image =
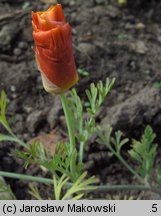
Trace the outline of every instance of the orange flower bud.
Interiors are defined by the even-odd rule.
[[[35,43],[35,54],[38,67],[41,73],[44,87],[47,92],[55,94],[59,94],[67,90],[78,82],[78,75],[76,69],[72,46],[72,37],[70,24],[66,22],[62,7],[59,3],[58,5],[51,6],[47,11],[41,12],[32,12],[32,23],[34,31],[33,32],[33,36]]]

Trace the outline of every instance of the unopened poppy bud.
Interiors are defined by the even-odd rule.
[[[47,92],[55,94],[59,94],[66,91],[78,82],[78,75],[76,69],[72,45],[72,36],[71,29],[70,25],[66,21],[62,8],[61,4],[57,4],[50,7],[47,11],[41,12],[32,12],[33,37],[35,42],[35,51],[36,61],[39,69],[41,73],[44,87]]]

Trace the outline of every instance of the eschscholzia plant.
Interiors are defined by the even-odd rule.
[[[73,55],[71,27],[65,18],[61,4],[52,5],[48,10],[41,12],[32,12],[33,37],[35,42],[35,55],[38,68],[41,73],[43,84],[46,91],[52,94],[59,94],[65,114],[69,137],[69,140],[56,145],[54,155],[39,142],[27,143],[17,137],[12,131],[6,117],[6,100],[5,93],[3,90],[0,97],[0,124],[7,130],[8,134],[0,134],[0,141],[8,141],[18,143],[21,147],[21,151],[16,148],[14,155],[24,160],[24,166],[26,167],[30,164],[35,164],[48,171],[53,178],[47,178],[36,176],[32,176],[15,173],[0,171],[0,176],[15,178],[47,184],[53,184],[54,188],[54,199],[58,200],[71,199],[75,200],[83,197],[85,191],[89,191],[98,189],[99,191],[124,190],[150,190],[161,194],[160,184],[161,180],[161,170],[155,167],[157,145],[154,143],[155,135],[151,127],[147,125],[141,140],[133,140],[131,149],[128,155],[139,165],[136,168],[130,165],[122,155],[122,149],[125,144],[129,142],[128,138],[122,138],[122,132],[118,131],[112,134],[112,129],[109,125],[106,129],[102,129],[96,120],[96,115],[114,83],[114,79],[111,81],[107,78],[104,84],[100,81],[96,84],[92,83],[89,89],[85,90],[87,105],[80,99],[75,89],[70,90],[68,98],[65,93],[78,82],[78,76]],[[84,164],[84,147],[94,133],[97,137],[97,143],[105,145],[112,155],[116,157],[138,181],[140,185],[97,185],[98,181],[94,176],[88,177]],[[43,199],[40,194],[37,188],[31,187],[30,194],[36,198]],[[152,175],[157,177],[155,178],[156,186],[154,186],[154,179],[152,180]]]

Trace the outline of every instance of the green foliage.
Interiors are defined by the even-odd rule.
[[[0,120],[4,118],[5,117],[6,103],[6,98],[5,100],[6,95],[4,91],[2,89],[0,100],[0,108],[1,112],[0,110],[1,115],[0,116]]]
[[[123,133],[121,131],[117,131],[116,133],[115,131],[115,137],[113,137],[112,136],[111,141],[114,146],[117,153],[118,154],[120,154],[120,152],[122,148],[129,140],[128,138],[123,138],[122,140]]]
[[[0,177],[0,200],[12,200],[10,199],[15,200],[16,200],[16,198],[11,189],[10,186],[7,185],[3,179],[3,178]]]
[[[156,170],[157,176],[157,181],[160,187],[161,187],[161,169],[160,168]]]
[[[120,131],[115,132],[115,135],[113,136],[111,135],[112,131],[112,127],[110,126],[108,126],[106,130],[107,131],[102,131],[99,127],[98,134],[98,138],[99,136],[98,141],[101,145],[102,144],[106,145],[111,152],[112,154],[121,155],[121,151],[122,147],[130,140],[127,138],[123,138],[123,133]]]
[[[89,109],[88,107],[87,110],[88,116],[89,116],[85,122],[85,130],[87,133],[89,138],[94,131],[95,133],[96,127],[96,125],[95,116],[105,99],[107,95],[110,91],[115,81],[113,78],[111,82],[107,77],[105,85],[103,85],[102,81],[99,81],[97,85],[96,86],[93,82],[90,86],[90,87],[91,88],[86,90],[86,94],[88,98],[90,105]]]
[[[130,156],[135,160],[138,162],[138,169],[136,170],[122,157],[121,152],[122,147],[130,140],[126,138],[122,138],[122,132],[120,131],[115,132],[114,136],[110,135],[112,134],[112,129],[109,125],[106,130],[107,131],[102,131],[100,128],[98,132],[98,138],[99,136],[98,142],[107,146],[111,153],[116,156],[129,171],[135,175],[138,179],[138,180],[143,181],[147,183],[151,175],[152,170],[154,169],[154,165],[156,157],[157,150],[157,146],[158,145],[154,144],[155,134],[150,126],[146,127],[143,135],[141,141],[133,140],[132,148],[129,152]],[[159,174],[157,175],[158,179],[160,178]]]
[[[110,91],[115,81],[115,79],[111,79],[113,80],[111,81],[107,78],[104,86],[102,82],[100,80],[96,86],[93,82],[90,86],[90,87],[91,88],[86,90],[86,94],[89,101],[89,106],[84,108],[82,102],[75,89],[74,88],[71,92],[71,97],[67,100],[69,100],[68,103],[72,112],[74,115],[74,120],[75,120],[74,124],[76,131],[76,137],[78,141],[79,143],[80,141],[80,147],[79,158],[81,162],[83,159],[83,152],[84,146],[85,144],[97,129],[97,127],[95,118],[98,111],[105,99],[107,95]],[[83,113],[83,110],[86,109],[86,113],[84,117]]]
[[[20,158],[24,160],[24,167],[27,168],[29,164],[35,164],[40,165],[44,170],[44,168],[51,172],[51,173],[56,175],[56,171],[60,174],[65,174],[74,182],[82,172],[83,168],[84,167],[82,163],[78,163],[77,160],[77,151],[75,150],[71,153],[70,154],[69,144],[67,143],[61,143],[56,145],[56,147],[55,152],[53,156],[51,156],[47,149],[45,149],[43,144],[42,143],[38,141],[34,141],[33,143],[29,145],[29,149],[24,151],[16,149],[12,151],[12,155],[16,157]],[[72,164],[72,167],[70,167],[70,164]]]
[[[23,159],[25,168],[27,168],[29,164],[35,164],[50,172],[54,176],[53,179],[54,191],[55,199],[71,199],[76,200],[82,198],[85,191],[96,189],[96,187],[92,185],[98,182],[95,177],[88,178],[87,174],[84,170],[83,160],[84,146],[91,136],[95,133],[98,135],[98,142],[107,146],[111,154],[117,157],[130,172],[137,177],[140,182],[150,186],[150,178],[151,174],[154,169],[157,147],[154,143],[155,135],[151,127],[147,126],[142,137],[141,141],[133,140],[132,148],[129,152],[130,156],[138,162],[138,169],[136,170],[122,157],[122,148],[130,140],[127,138],[123,138],[123,135],[121,131],[112,132],[112,128],[108,126],[105,132],[96,124],[96,116],[101,106],[114,83],[114,78],[111,82],[108,78],[104,84],[100,81],[96,84],[92,83],[86,93],[88,101],[85,103],[82,102],[75,89],[70,92],[70,97],[64,101],[64,106],[68,105],[70,110],[69,114],[72,116],[66,116],[70,122],[75,130],[75,136],[79,145],[79,152],[75,147],[75,141],[71,152],[71,146],[67,143],[61,143],[56,145],[55,152],[52,156],[40,141],[35,141],[31,144],[27,144],[15,136],[10,127],[6,118],[6,97],[4,91],[2,91],[0,99],[0,122],[10,134],[0,134],[0,141],[6,141],[15,142],[23,147],[23,150],[15,149],[12,153],[12,155]],[[42,198],[37,187],[30,185],[30,194],[37,199],[42,199]],[[161,181],[161,172],[158,167],[156,174],[156,179],[159,186]],[[1,190],[9,192],[9,187],[0,186]],[[37,178],[37,182],[41,181],[35,176],[34,180]],[[44,183],[49,182],[47,178]],[[85,109],[86,113],[84,114]]]
[[[24,167],[27,168],[29,164],[35,164],[42,165],[44,162],[49,160],[50,159],[50,155],[48,151],[45,149],[43,144],[37,140],[32,143],[28,145],[28,149],[24,151],[22,149],[21,151],[17,149],[14,150],[10,153],[14,156],[20,158],[24,160]]]
[[[122,6],[126,5],[127,4],[127,0],[118,0],[119,5]]]
[[[69,187],[63,196],[62,193],[62,192],[65,185],[68,182],[69,178],[64,174],[57,182],[56,176],[53,177],[54,187],[55,199],[58,200],[66,200],[68,199],[73,200],[77,200],[83,197],[84,196],[84,192],[90,190],[90,191],[96,189],[96,187],[94,186],[90,186],[92,185],[96,183],[97,183],[97,179],[94,176],[87,179],[86,180],[87,174],[87,172],[84,172],[72,185],[70,188]]]
[[[83,69],[79,68],[78,67],[78,71],[77,69],[79,75],[82,76],[88,76],[89,74],[89,72]]]
[[[154,84],[153,82],[153,87],[159,89],[161,88],[161,82],[155,82]]]
[[[111,79],[113,80],[111,82],[107,77],[105,85],[103,85],[102,80],[101,82],[100,80],[96,86],[93,82],[90,86],[90,87],[91,88],[86,90],[86,94],[89,100],[90,104],[90,108],[87,109],[87,112],[94,116],[102,104],[104,102],[105,98],[110,91],[115,81],[115,79]]]
[[[64,106],[68,105],[74,116],[66,116],[72,119],[73,126],[76,130],[76,137],[80,144],[79,154],[75,147],[71,150],[71,146],[67,143],[61,143],[56,145],[55,152],[53,156],[46,150],[41,142],[36,141],[31,144],[27,144],[22,141],[15,136],[11,130],[7,121],[5,113],[6,105],[5,94],[3,91],[1,95],[0,106],[0,123],[6,128],[10,135],[0,134],[0,141],[8,141],[15,142],[24,147],[24,149],[20,151],[21,150],[15,149],[11,154],[24,160],[24,167],[27,168],[29,164],[35,164],[51,172],[54,177],[54,184],[56,199],[60,198],[62,189],[66,184],[70,184],[70,188],[68,188],[65,195],[61,197],[61,199],[66,199],[72,196],[72,199],[80,199],[83,195],[84,191],[96,188],[88,185],[96,183],[96,179],[93,177],[86,179],[87,174],[84,170],[84,166],[82,162],[83,159],[84,145],[92,135],[97,129],[95,117],[106,96],[109,92],[114,83],[114,78],[111,82],[108,78],[104,86],[100,80],[96,86],[94,83],[92,83],[89,90],[86,90],[87,98],[89,99],[89,103],[87,107],[83,107],[82,103],[75,89],[71,90],[71,96],[66,102],[66,98],[64,101]],[[37,188],[30,186],[30,194],[34,195],[38,199],[42,199]],[[86,108],[86,118],[84,118],[83,112]],[[84,74],[88,75],[83,70]],[[71,111],[69,114],[71,115]]]
[[[79,142],[80,141],[84,141],[83,126],[84,128],[83,115],[83,106],[79,96],[78,95],[75,89],[73,89],[70,91],[71,97],[69,99],[68,103],[71,109],[73,114],[74,114],[74,124],[76,132],[77,133],[76,136]]]
[[[38,189],[37,186],[32,185],[34,184],[29,184],[29,193],[30,195],[38,200],[43,200],[43,199],[40,194]]]
[[[115,132],[115,136],[113,137],[111,136],[112,130],[112,129],[109,125],[106,130],[107,131],[102,131],[100,128],[98,131],[98,142],[107,146],[111,154],[117,157],[120,161],[132,174],[136,176],[139,181],[142,181],[141,175],[140,177],[137,172],[133,169],[123,157],[121,154],[121,150],[124,145],[129,141],[127,138],[122,138],[122,132],[120,131]]]
[[[48,161],[45,161],[42,165],[53,173],[56,171],[62,174],[64,174],[72,180],[72,182],[74,182],[82,172],[83,168],[83,164],[78,162],[77,161],[77,153],[76,149],[71,153],[69,148],[69,144],[65,143],[61,144],[59,144],[55,153],[52,160]],[[72,164],[72,166],[69,165]]]
[[[12,132],[9,126],[8,122],[6,118],[6,95],[4,91],[2,89],[0,100],[0,122],[6,129],[9,133],[13,133]]]
[[[81,174],[73,184],[69,183],[70,179],[70,178],[64,174],[60,177],[59,177],[55,175],[53,177],[53,191],[54,197],[50,197],[49,199],[62,200],[76,200],[81,199],[86,191],[91,191],[97,188],[95,187],[97,186],[92,186],[98,182],[96,178],[93,176],[88,178],[87,176],[87,172],[85,172]],[[30,187],[30,191],[29,192],[31,196],[39,200],[42,200],[42,198],[39,191],[37,187],[32,184],[30,184],[29,187]]]
[[[68,99],[68,104],[71,111],[74,116],[73,120],[74,120],[73,124],[74,124],[75,131],[75,135],[77,139],[77,140],[80,144],[79,155],[79,161],[82,162],[83,158],[84,145],[89,139],[96,130],[97,128],[96,124],[95,117],[96,114],[103,102],[106,96],[109,92],[114,83],[114,78],[111,82],[108,78],[104,86],[102,82],[101,81],[96,85],[92,83],[89,90],[86,90],[87,97],[89,100],[87,108],[86,107],[82,102],[75,89],[72,89],[70,93],[70,97]],[[87,111],[85,115],[84,116],[83,112],[86,108],[86,112]]]
[[[120,31],[117,36],[117,39],[121,41],[126,41],[128,39],[128,35],[123,31]]]
[[[140,174],[141,174],[143,178],[148,179],[154,166],[157,150],[157,145],[153,143],[156,136],[151,127],[149,126],[147,126],[142,137],[141,141],[133,140],[132,148],[129,152],[129,153],[133,159],[135,159],[138,163],[138,170]]]
[[[16,137],[12,131],[7,120],[6,115],[6,95],[4,91],[2,89],[0,100],[0,123],[2,124],[9,134],[10,135],[1,134],[0,132],[0,141],[10,141],[15,142],[26,148],[28,148],[28,146],[21,140]]]

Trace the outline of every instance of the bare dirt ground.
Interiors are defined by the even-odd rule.
[[[161,123],[161,98],[160,89],[156,88],[156,84],[161,81],[161,26],[160,22],[161,18],[161,2],[156,0],[147,1],[141,0],[135,1],[129,0],[127,7],[119,7],[117,0],[79,0],[75,1],[71,0],[63,0],[58,3],[62,3],[66,16],[72,27],[73,39],[73,44],[76,62],[78,68],[84,69],[89,72],[89,76],[80,76],[80,81],[76,87],[80,95],[85,98],[84,90],[88,87],[91,82],[96,82],[99,80],[105,80],[106,77],[116,77],[116,83],[110,95],[105,102],[98,118],[101,126],[106,127],[109,123],[116,129],[121,129],[127,136],[139,138],[146,124],[151,124],[157,134],[157,140],[160,145]],[[8,103],[7,114],[15,134],[27,141],[40,134],[49,132],[56,128],[63,129],[64,125],[63,112],[58,98],[47,94],[43,89],[40,76],[35,63],[33,48],[32,30],[31,23],[31,10],[37,11],[46,9],[49,5],[45,1],[1,0],[0,3],[0,90],[4,89],[6,91]],[[99,178],[101,183],[131,183],[136,181],[114,158],[108,158],[107,149],[91,141],[87,147],[85,160],[87,168],[91,174],[96,174]],[[0,143],[0,170],[12,171],[33,174],[41,174],[37,168],[33,168],[25,171],[22,165],[22,161],[12,158],[8,155],[13,147],[16,147],[11,143]],[[30,198],[27,194],[27,184],[21,181],[7,179],[16,195],[18,199],[25,199]],[[108,198],[109,194],[106,193],[99,193],[91,196]],[[153,198],[151,193],[143,198]],[[48,193],[50,193],[50,187]]]

